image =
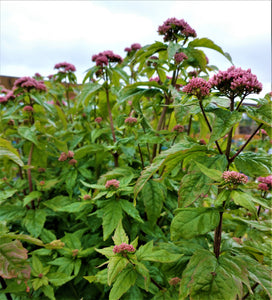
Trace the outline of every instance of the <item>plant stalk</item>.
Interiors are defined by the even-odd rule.
[[[29,192],[30,194],[33,190],[33,186],[31,172],[31,170],[29,167],[27,171],[28,177],[29,188]],[[28,166],[30,167],[31,163],[32,157],[34,146],[34,145],[32,142],[28,158]],[[34,205],[34,199],[31,203],[33,209],[35,208]]]
[[[2,287],[4,291],[7,287],[7,285],[4,279],[0,276],[0,282],[2,286]],[[6,299],[8,300],[12,300],[12,297],[10,293],[5,293]]]

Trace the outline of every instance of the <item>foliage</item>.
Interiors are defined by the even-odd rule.
[[[105,51],[93,57],[95,65],[88,69],[82,85],[77,84],[74,65],[61,62],[56,69],[65,68],[46,80],[24,78],[17,81],[12,92],[1,89],[0,138],[0,299],[108,299],[112,300],[177,299],[271,299],[271,232],[270,228],[271,206],[271,98],[269,94],[260,99],[255,99],[256,106],[247,106],[245,86],[235,86],[236,95],[228,84],[208,79],[218,69],[209,63],[202,48],[209,48],[219,52],[232,64],[230,55],[208,38],[196,38],[195,32],[184,22],[171,18],[160,31],[168,35],[166,39],[141,47],[138,43],[130,46],[124,59],[110,51]],[[256,125],[251,134],[239,140],[235,139],[235,132],[245,115]],[[250,74],[233,67],[231,71],[245,74],[256,81]],[[185,85],[191,87],[182,91]],[[206,90],[202,93],[203,83]]]

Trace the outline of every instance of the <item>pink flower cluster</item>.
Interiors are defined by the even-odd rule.
[[[125,123],[133,124],[137,123],[137,118],[133,117],[129,117],[125,119]]]
[[[210,90],[211,86],[209,82],[208,82],[202,78],[198,77],[194,77],[188,81],[190,82],[185,86],[184,86],[182,90],[186,93],[191,95],[195,95],[197,98],[201,100],[202,99],[206,96],[210,94]]]
[[[108,51],[101,52],[97,55],[93,55],[92,57],[92,61],[96,62],[96,66],[101,66],[99,67],[107,66],[109,62],[113,62],[122,63],[123,60],[121,56],[118,55],[113,53],[114,52],[110,50],[106,50]]]
[[[158,77],[153,77],[149,79],[150,83],[152,81],[158,82],[156,83],[160,83],[160,78]]]
[[[119,184],[121,183],[117,180],[115,179],[111,179],[113,180],[108,180],[105,185],[106,188],[109,189],[107,188],[113,187],[117,189],[118,187],[119,189]]]
[[[270,175],[266,177],[261,177],[257,178],[258,182],[260,182],[258,186],[259,189],[263,191],[266,191],[271,190],[272,184],[272,175]]]
[[[177,285],[177,283],[178,285],[181,280],[179,277],[173,277],[175,278],[171,278],[169,281],[169,284],[173,286]]]
[[[187,55],[182,52],[178,52],[180,53],[176,53],[174,56],[174,61],[175,59],[176,64],[180,64],[184,59],[188,59]]]
[[[31,106],[24,106],[23,111],[32,112],[33,111],[33,107]]]
[[[266,131],[267,130],[262,129],[258,131],[259,135],[261,133],[263,135],[268,135]]]
[[[147,66],[151,66],[151,65],[155,67],[157,66],[157,62],[156,61],[160,59],[156,56],[152,56],[148,58],[146,62]]]
[[[173,127],[173,131],[175,131],[179,133],[183,132],[184,130],[184,126],[183,126],[179,124],[178,124]]]
[[[123,243],[119,245],[115,245],[113,249],[113,252],[116,253],[134,252],[135,252],[135,248],[131,245],[129,244]]]
[[[95,122],[99,124],[100,123],[102,122],[102,118],[101,117],[97,117],[95,120]]]
[[[62,62],[57,64],[54,66],[54,69],[62,69],[59,71],[65,73],[68,72],[75,72],[76,70],[75,66],[72,64],[66,62]]]
[[[170,41],[174,41],[178,39],[176,38],[181,38],[196,37],[197,35],[194,29],[191,28],[183,19],[179,20],[175,18],[169,18],[162,25],[158,27],[158,31],[159,35],[164,35],[164,40],[165,42]]]
[[[74,152],[69,150],[68,153],[63,152],[61,153],[59,158],[57,159],[60,161],[65,161],[69,158],[73,158],[74,156]]]
[[[256,75],[251,74],[251,69],[245,70],[240,69],[242,68],[235,68],[235,66],[231,66],[227,71],[220,71],[210,79],[210,83],[212,87],[218,90],[223,94],[229,96],[233,95],[236,96],[242,96],[244,97],[252,93],[260,93],[262,90],[262,84],[258,81]]]
[[[131,53],[133,50],[133,52],[138,50],[142,48],[142,46],[138,43],[134,43],[129,47],[127,47],[123,50],[126,52]]]
[[[43,81],[37,81],[36,79],[29,77],[22,77],[18,79],[14,82],[14,88],[26,88],[28,91],[32,89],[33,88],[37,90],[38,91],[45,91],[47,90],[45,85]]]
[[[241,184],[246,184],[248,180],[248,177],[242,173],[241,173],[234,171],[225,171],[224,173],[223,171],[222,177],[226,183]]]

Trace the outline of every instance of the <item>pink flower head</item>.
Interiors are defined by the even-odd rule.
[[[202,145],[206,145],[207,144],[205,140],[204,139],[200,139],[199,143]]]
[[[156,61],[160,59],[156,56],[152,56],[148,58],[146,64],[148,65],[146,66],[151,66],[151,65],[155,67],[157,66],[157,62]]]
[[[108,180],[105,185],[105,186],[107,189],[111,187],[115,188],[115,189],[119,188],[119,186],[120,182],[118,180],[114,179],[110,180]]]
[[[84,201],[85,200],[87,200],[91,199],[91,196],[87,194],[83,196]]]
[[[137,123],[137,118],[133,117],[129,117],[125,119],[125,123],[127,123],[133,125]]]
[[[57,160],[62,161],[66,161],[68,157],[66,153],[64,152],[63,151],[60,155],[59,159]]]
[[[178,124],[173,127],[173,131],[175,131],[179,133],[183,132],[184,130],[184,126],[183,126],[179,124]]]
[[[156,83],[160,83],[160,78],[158,77],[153,77],[149,79],[150,83],[152,81],[158,82]]]
[[[135,248],[131,245],[129,244],[123,243],[119,245],[115,245],[113,249],[113,252],[116,253],[122,253],[120,254],[124,253],[131,252],[129,253],[134,252],[135,252]]]
[[[7,98],[5,97],[1,97],[0,95],[0,103],[4,103],[8,102]]]
[[[265,183],[261,183],[258,185],[258,189],[264,191],[268,191],[269,189],[268,185]]]
[[[188,71],[188,76],[191,77],[197,77],[199,73],[197,72],[199,71],[194,70],[189,72]]]
[[[202,78],[198,77],[194,77],[191,79],[189,79],[189,83],[185,86],[183,88],[183,92],[188,93],[186,94],[194,95],[200,100],[204,98],[206,96],[210,94],[210,90],[211,86],[209,82],[208,82]]]
[[[194,29],[191,28],[183,19],[179,20],[175,18],[169,18],[162,25],[158,27],[158,31],[159,35],[163,35],[164,36],[164,40],[165,42],[170,41],[175,41],[179,38],[183,38],[184,39],[190,37],[196,37],[197,35]]]
[[[262,177],[258,177],[257,179],[259,183],[260,181],[259,187],[260,189],[265,190],[271,190],[272,186],[272,175],[268,175],[270,176]]]
[[[226,183],[241,184],[246,184],[248,180],[248,177],[242,173],[241,173],[234,171],[225,171],[224,173],[223,171],[222,177]]]
[[[124,50],[124,51],[129,53],[133,50],[129,47],[126,47]]]
[[[77,162],[77,160],[73,159],[71,159],[68,163],[71,165],[75,165]]]
[[[188,59],[187,55],[182,52],[178,52],[180,53],[176,53],[174,56],[174,61],[175,59],[176,64],[180,64],[184,59]]]
[[[74,156],[74,152],[69,150],[67,156],[69,158],[73,158]]]
[[[173,286],[176,286],[178,284],[180,284],[178,283],[182,280],[178,277],[173,277],[175,278],[171,278],[169,281],[169,284]]]
[[[42,78],[41,74],[39,73],[35,73],[34,75],[35,77]]]
[[[33,111],[33,107],[31,106],[24,106],[23,111],[32,112]]]
[[[42,186],[45,185],[45,181],[41,180],[43,181],[41,181],[38,183]]]
[[[266,131],[267,130],[262,129],[258,132],[261,133],[263,135],[268,135]]]
[[[92,61],[96,62],[96,65],[99,66],[104,67],[102,66],[107,66],[109,62],[113,62],[122,63],[123,60],[121,56],[118,55],[113,53],[113,51],[109,50],[102,52],[96,55],[93,55],[92,57]]]
[[[251,74],[251,69],[245,70],[240,69],[242,68],[236,68],[233,66],[225,71],[219,71],[218,74],[214,75],[210,80],[211,87],[216,89],[226,96],[237,96],[244,97],[252,93],[260,93],[262,90],[262,84],[258,81],[256,75]]]
[[[57,64],[54,66],[54,69],[59,69],[59,72],[65,73],[68,72],[75,72],[76,70],[75,66],[72,64],[66,62],[62,62]]]
[[[99,124],[100,123],[102,122],[102,118],[101,117],[97,117],[95,120],[95,122]]]
[[[22,77],[18,79],[14,82],[14,88],[24,88],[28,91],[31,91],[29,90],[34,89],[38,91],[45,91],[47,90],[45,85],[43,81],[37,81],[36,79],[29,77]]]
[[[131,49],[135,51],[136,51],[142,48],[140,44],[139,43],[135,43],[131,45]]]

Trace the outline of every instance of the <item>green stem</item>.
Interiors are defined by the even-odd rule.
[[[31,172],[31,167],[30,169],[32,157],[34,146],[34,145],[32,142],[28,158],[28,165],[29,167],[27,171],[28,178],[29,188],[29,192],[30,194],[33,190],[33,186]],[[33,209],[35,208],[34,205],[34,199],[31,203]]]
[[[190,134],[192,122],[192,113],[189,118],[189,120],[187,133],[188,137]]]

